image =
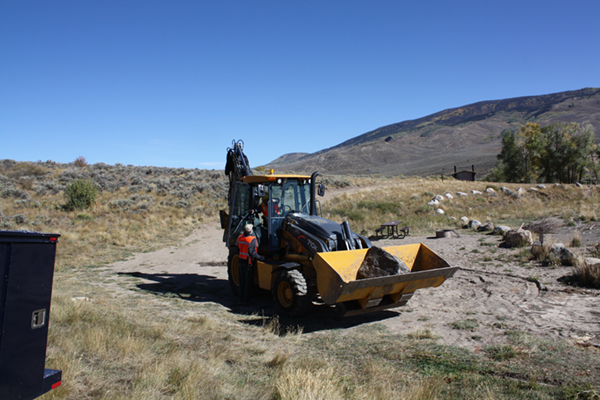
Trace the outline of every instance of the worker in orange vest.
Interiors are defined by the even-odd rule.
[[[262,201],[260,207],[258,211],[263,213],[264,217],[268,217],[268,208],[269,196],[267,195],[262,198]],[[276,214],[280,214],[279,209],[280,211],[279,206],[275,203],[273,203],[273,210]]]
[[[246,306],[252,287],[254,278],[253,267],[253,260],[264,260],[264,257],[257,253],[257,240],[253,233],[253,224],[246,224],[244,227],[244,232],[238,237],[239,259],[238,265],[239,277],[239,295],[241,304]]]

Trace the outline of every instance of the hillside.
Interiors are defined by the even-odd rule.
[[[315,170],[330,174],[347,174],[426,175],[451,174],[455,165],[459,170],[470,169],[473,164],[480,178],[494,167],[501,145],[501,134],[506,130],[516,130],[526,122],[534,122],[544,126],[557,122],[589,122],[595,127],[597,139],[600,139],[600,88],[587,88],[579,90],[539,96],[531,96],[491,101],[485,101],[446,110],[415,120],[406,121],[382,127],[355,137],[333,147],[306,155],[299,153],[285,155],[266,165],[283,171],[308,172]]]
[[[278,158],[270,163],[268,164],[271,166],[277,166],[282,165],[289,164],[303,157],[310,155],[310,153],[288,153]]]

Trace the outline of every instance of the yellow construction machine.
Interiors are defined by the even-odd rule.
[[[416,244],[386,247],[382,249],[408,268],[404,274],[388,274],[365,277],[359,273],[372,246],[368,238],[351,231],[348,221],[340,224],[321,217],[317,195],[324,196],[325,185],[315,183],[319,172],[308,175],[275,174],[273,170],[263,175],[253,175],[243,149],[243,141],[234,141],[232,147],[228,149],[226,172],[230,177],[229,210],[221,210],[221,225],[224,230],[223,240],[229,248],[228,267],[228,277],[234,293],[238,293],[239,284],[237,239],[246,223],[254,224],[258,245],[258,253],[265,257],[265,261],[257,261],[254,270],[255,284],[258,288],[271,291],[275,302],[281,312],[293,316],[305,315],[314,304],[325,304],[336,307],[339,316],[345,316],[381,310],[405,305],[417,289],[439,286],[457,270],[423,244]]]

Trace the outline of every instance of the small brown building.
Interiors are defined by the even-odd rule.
[[[472,170],[470,171],[465,170],[457,172],[457,169],[455,165],[454,168],[454,172],[451,176],[458,180],[469,181],[476,181],[476,173],[474,169],[474,165],[472,165]]]

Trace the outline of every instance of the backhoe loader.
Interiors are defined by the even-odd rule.
[[[237,239],[247,222],[253,224],[258,243],[258,253],[265,257],[265,261],[255,261],[254,282],[258,288],[271,291],[279,311],[290,316],[299,316],[308,313],[314,304],[324,304],[335,307],[338,316],[346,316],[404,306],[418,288],[438,287],[457,270],[424,245],[418,244],[384,247],[383,250],[400,260],[408,267],[410,273],[364,278],[358,273],[372,244],[369,239],[352,231],[347,221],[340,224],[321,217],[320,203],[316,198],[325,194],[325,186],[316,182],[318,172],[308,175],[277,174],[272,170],[263,175],[253,175],[247,158],[243,152],[243,141],[234,141],[227,154],[226,173],[230,179],[229,210],[220,210],[221,226],[224,230],[223,240],[229,249],[227,268],[229,281],[234,293],[238,293],[239,283]]]

